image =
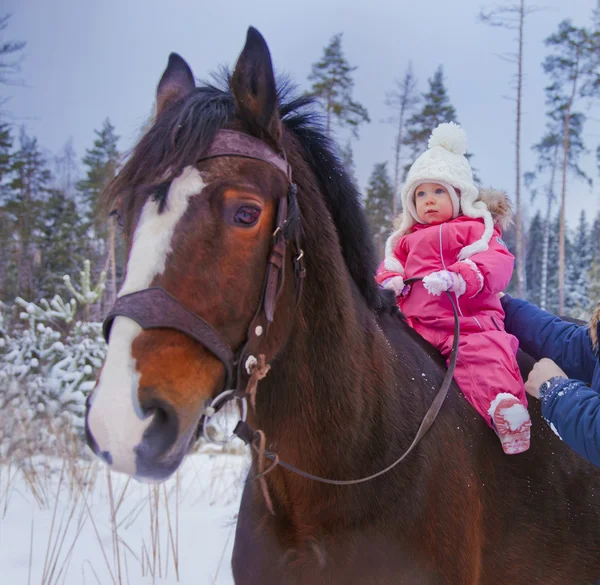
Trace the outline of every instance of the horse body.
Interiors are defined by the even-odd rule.
[[[267,511],[262,493],[251,471],[242,497],[233,557],[234,581],[244,585],[287,583],[295,585],[321,584],[392,585],[468,584],[503,585],[597,583],[600,511],[588,503],[595,500],[590,475],[598,477],[597,471],[563,446],[542,419],[537,403],[530,406],[535,426],[531,450],[518,457],[506,457],[498,447],[494,434],[455,388],[414,456],[386,475],[360,486],[331,486],[314,483],[276,468],[269,477],[275,501],[275,517]],[[341,370],[365,372],[351,353],[352,347],[370,363],[377,364],[372,376],[343,385],[345,404],[358,406],[355,413],[337,412],[327,405],[338,397],[340,388],[330,379],[336,376],[326,364],[310,362],[311,382],[302,377],[302,385],[321,389],[304,397],[283,372],[295,362],[282,358],[277,377],[266,379],[257,401],[257,412],[268,412],[269,401],[283,400],[293,416],[315,411],[315,417],[300,436],[287,430],[298,426],[285,421],[268,429],[273,448],[287,460],[302,461],[304,467],[329,477],[357,478],[384,468],[407,448],[443,377],[443,362],[438,354],[394,314],[382,314],[378,321],[386,336],[375,330],[365,348],[353,338],[339,345],[347,358]],[[327,338],[308,328],[306,339]],[[410,380],[411,386],[398,387],[397,380]],[[431,361],[437,362],[437,370],[431,372]]]
[[[231,91],[194,86],[193,75],[183,60],[173,55],[157,90],[157,119],[109,190],[108,199],[122,217],[130,251],[125,293],[159,285],[197,317],[243,357],[244,341],[254,335],[272,369],[259,385],[248,423],[264,432],[268,448],[290,463],[315,475],[338,480],[358,479],[384,469],[408,448],[443,378],[444,360],[409,327],[375,285],[372,246],[357,194],[320,130],[298,112],[304,102],[278,105],[270,55],[262,37],[252,28],[230,82]],[[531,405],[534,425],[531,450],[518,456],[505,456],[495,436],[454,386],[432,428],[406,460],[382,477],[353,486],[322,485],[275,466],[261,483],[254,479],[260,463],[256,452],[242,499],[233,556],[233,569],[236,585],[508,585],[591,585],[600,580],[600,495],[594,492],[600,472],[564,447],[542,420],[536,403]],[[167,324],[155,329],[139,327],[122,314],[114,319],[107,362],[89,402],[86,428],[90,446],[115,469],[139,477],[163,479],[175,470],[186,452],[207,402],[219,394],[229,376],[225,361],[197,339]],[[218,131],[225,128],[256,137],[276,152],[284,150],[297,187],[302,246],[308,275],[299,298],[291,252],[281,260],[285,273],[269,329],[251,328],[267,286],[275,221],[290,179],[263,159],[228,153],[203,158]],[[143,252],[153,233],[160,239],[160,254]],[[110,409],[118,401],[119,419]]]

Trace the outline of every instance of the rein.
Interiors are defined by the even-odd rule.
[[[142,329],[168,328],[177,330],[201,344],[220,360],[225,369],[224,390],[213,399],[202,415],[199,426],[207,440],[206,423],[227,401],[236,400],[241,403],[242,416],[233,433],[258,452],[258,475],[268,507],[273,510],[263,477],[278,465],[307,479],[333,485],[353,485],[370,481],[387,473],[405,459],[431,427],[444,401],[452,381],[458,353],[459,323],[457,309],[450,293],[446,292],[451,301],[455,321],[453,346],[449,365],[443,381],[410,446],[399,458],[386,468],[369,476],[352,480],[333,480],[313,475],[279,459],[278,455],[265,449],[265,435],[261,430],[255,431],[246,421],[248,395],[253,406],[258,382],[267,375],[270,366],[260,348],[273,321],[277,303],[285,282],[285,268],[288,244],[292,244],[294,251],[293,261],[297,308],[301,299],[303,282],[306,272],[298,235],[289,234],[288,213],[290,208],[297,210],[297,186],[292,181],[292,170],[286,159],[276,153],[265,143],[254,137],[233,130],[220,130],[210,146],[197,162],[223,156],[231,156],[255,159],[269,164],[284,174],[288,182],[287,193],[280,197],[260,302],[248,329],[245,344],[236,352],[209,323],[191,311],[162,287],[150,287],[118,298],[103,323],[103,334],[108,343],[115,317],[124,316],[138,323]],[[263,471],[263,457],[273,461],[267,469]],[[406,282],[411,283],[421,279],[414,278]]]
[[[308,473],[280,459],[278,455],[270,451],[264,449],[264,436],[261,431],[254,431],[244,418],[239,422],[232,433],[237,436],[247,444],[251,444],[259,454],[269,459],[273,462],[267,470],[256,475],[255,478],[260,479],[279,465],[287,470],[307,479],[331,485],[346,486],[364,483],[385,475],[405,459],[417,445],[433,424],[446,397],[452,382],[457,360],[460,329],[459,318],[455,302],[450,292],[445,291],[450,300],[454,316],[454,336],[449,365],[441,385],[431,405],[427,411],[411,444],[402,455],[387,467],[375,473],[365,477],[353,480],[337,480],[325,478]],[[405,284],[410,284],[422,280],[421,278],[406,279]],[[256,448],[255,441],[260,443],[262,448]]]

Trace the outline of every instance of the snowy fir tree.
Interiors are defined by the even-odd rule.
[[[593,259],[600,259],[600,210],[595,217],[590,227],[590,253]]]
[[[546,310],[557,315],[559,311],[559,285],[558,274],[559,252],[559,237],[560,213],[551,221],[551,226],[549,232],[548,257],[548,274],[546,300]]]
[[[90,310],[92,306],[98,306],[106,287],[106,280],[107,276],[105,271],[100,273],[98,281],[95,285],[92,284],[91,263],[87,258],[84,262],[83,270],[79,274],[79,284],[76,286],[73,284],[69,275],[63,275],[63,281],[67,289],[71,293],[81,309],[83,313],[83,319],[88,322],[92,316]],[[97,315],[98,319],[101,316]]]
[[[0,115],[0,299],[6,298],[7,294],[16,278],[14,271],[14,264],[11,263],[12,257],[11,251],[13,243],[13,234],[12,229],[14,223],[7,213],[2,212],[10,196],[10,191],[7,183],[10,173],[11,154],[13,146],[13,139],[10,127]]]
[[[101,323],[76,320],[81,311],[80,305],[95,303],[104,291],[104,282],[92,286],[89,280],[89,261],[81,274],[81,281],[76,288],[67,276],[65,283],[76,296],[68,301],[57,295],[50,301],[43,299],[37,304],[17,297],[16,306],[21,309],[19,319],[22,325],[9,328],[4,310],[0,322],[0,410],[2,417],[0,428],[0,458],[26,456],[41,449],[52,453],[58,433],[62,431],[83,434],[86,398],[93,387],[96,376],[105,356],[105,343],[103,339]]]
[[[590,318],[589,307],[590,303],[589,294],[589,276],[592,260],[589,229],[586,217],[585,211],[582,211],[577,226],[572,234],[567,256],[567,261],[565,295],[565,314],[571,317],[586,320]]]
[[[527,287],[527,300],[538,306],[540,305],[541,295],[542,271],[545,224],[541,212],[538,211],[531,221],[527,235],[527,241],[525,267]]]
[[[567,174],[575,171],[575,175],[582,178],[587,178],[579,166],[579,155],[585,151],[582,135],[586,115],[574,109],[583,99],[600,98],[600,74],[598,70],[598,48],[600,41],[600,33],[590,29],[577,27],[567,18],[558,25],[558,30],[545,40],[545,45],[551,49],[543,63],[543,67],[551,82],[546,89],[547,102],[552,108],[550,115],[556,120],[561,122],[562,132],[562,159],[558,261],[559,313],[566,309],[566,292],[567,276],[566,239],[567,235],[566,220]]]
[[[514,224],[510,224],[507,228],[503,230],[502,238],[510,252],[514,255],[516,246],[516,232]],[[517,288],[518,284],[516,271],[513,270],[510,282],[505,289],[505,292],[516,297],[517,293]]]
[[[588,309],[591,313],[600,299],[600,212],[598,212],[590,230],[590,250],[591,258],[590,269],[588,275],[588,290],[589,302]]]

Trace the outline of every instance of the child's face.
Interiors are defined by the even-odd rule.
[[[416,211],[421,221],[426,224],[439,224],[452,219],[453,213],[453,206],[451,198],[447,190],[442,185],[435,183],[421,183],[415,190],[415,203]]]

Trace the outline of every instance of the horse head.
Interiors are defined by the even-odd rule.
[[[183,59],[173,53],[157,88],[155,121],[105,195],[122,228],[128,252],[125,278],[115,306],[105,324],[108,352],[95,388],[88,400],[86,427],[88,444],[115,470],[144,479],[163,480],[177,469],[194,439],[206,403],[231,387],[243,388],[249,374],[248,363],[259,351],[269,363],[287,340],[296,308],[300,250],[285,245],[290,239],[298,243],[298,212],[283,144],[283,131],[272,64],[266,42],[252,27],[225,92],[208,87],[195,87],[192,71]]]

